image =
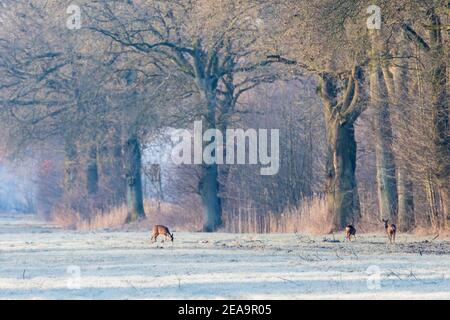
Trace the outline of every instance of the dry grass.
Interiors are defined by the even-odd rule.
[[[197,203],[184,203],[183,206],[171,203],[164,202],[160,204],[160,208],[158,210],[158,205],[156,201],[146,200],[144,206],[145,204],[146,219],[123,226],[125,230],[149,230],[153,225],[158,224],[167,226],[172,231],[182,231],[195,232],[201,230],[203,220],[203,216],[201,206]]]
[[[125,205],[103,212],[92,210],[89,217],[84,216],[77,212],[61,207],[52,214],[52,222],[65,229],[84,230],[107,229],[138,230],[150,230],[153,225],[158,224],[166,225],[173,231],[184,231],[195,232],[201,230],[203,219],[202,208],[199,202],[189,200],[180,205],[164,202],[160,204],[159,209],[157,202],[150,200],[145,200],[145,206],[146,218],[126,225],[127,209]],[[248,207],[242,208],[234,212],[223,212],[224,227],[219,231],[234,233],[289,233],[328,234],[332,229],[331,219],[327,215],[327,206],[324,198],[316,197],[302,202],[299,207],[288,209],[279,214],[271,213],[263,215],[258,215],[255,208]],[[362,210],[363,218],[355,225],[358,233],[381,233],[385,231],[374,210]],[[447,237],[448,233],[434,231],[429,228],[416,228],[412,233],[418,235],[439,235],[439,237]]]
[[[225,226],[224,231],[235,233],[297,233],[322,234],[329,233],[332,228],[331,220],[327,215],[326,201],[323,198],[318,197],[303,201],[299,207],[288,209],[279,214],[270,213],[266,215],[257,215],[256,210],[249,209],[241,210],[232,214],[228,213],[224,213],[224,218]]]
[[[57,209],[52,216],[52,221],[61,228],[80,230],[111,229],[138,230],[149,230],[153,224],[163,224],[176,231],[201,231],[203,216],[200,204],[195,202],[181,206],[169,203],[161,203],[159,207],[155,201],[145,200],[145,206],[146,218],[142,220],[126,225],[127,209],[125,205],[106,212],[92,211],[90,217],[84,217],[80,213],[64,208]],[[264,215],[257,215],[255,210],[248,208],[241,208],[238,213],[231,214],[224,211],[223,218],[225,227],[220,231],[235,233],[299,233],[320,234],[329,233],[332,227],[327,214],[325,199],[317,197],[303,202],[299,207],[288,209],[280,214],[271,213]]]
[[[96,210],[92,210],[89,216],[85,217],[78,212],[65,208],[58,208],[52,215],[52,222],[61,228],[79,230],[111,229],[140,230],[145,230],[150,229],[152,225],[157,224],[167,225],[172,229],[187,231],[196,231],[201,229],[202,218],[201,211],[199,213],[196,208],[183,208],[175,204],[167,203],[160,203],[159,209],[156,202],[147,199],[144,204],[146,215],[145,219],[126,225],[125,224],[127,216],[127,209],[126,205],[119,207],[113,208],[107,212],[103,212]]]
[[[79,230],[88,230],[99,229],[114,228],[124,225],[127,215],[127,211],[125,206],[114,208],[109,211],[110,212],[93,211],[89,217],[84,217],[78,212],[66,208],[64,209],[55,210],[52,215],[52,222],[61,228]]]

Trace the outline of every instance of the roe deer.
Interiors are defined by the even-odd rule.
[[[356,238],[356,228],[352,225],[347,225],[345,229],[345,233],[346,235],[345,239],[349,241],[351,241],[351,236],[353,236],[355,240]]]
[[[170,232],[168,228],[162,225],[154,225],[152,229],[151,241],[156,243],[158,235],[162,235],[166,237],[165,238],[166,240],[168,236],[173,243],[173,234],[171,233]]]
[[[384,222],[384,226],[389,239],[390,243],[394,242],[395,244],[396,230],[396,225],[394,224],[388,224],[389,219],[382,219],[382,222]]]

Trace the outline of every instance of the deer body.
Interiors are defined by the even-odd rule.
[[[345,229],[346,236],[345,239],[349,241],[351,241],[351,236],[353,236],[356,240],[356,229],[355,227],[351,225],[347,225]]]
[[[384,221],[384,226],[389,239],[390,243],[395,243],[396,231],[396,225],[394,224],[388,224],[388,222],[389,220],[382,219],[383,223]]]
[[[156,242],[159,235],[163,235],[165,238],[165,239],[169,238],[173,243],[173,234],[171,233],[170,232],[168,228],[162,225],[154,225],[152,229],[151,240],[152,242]]]

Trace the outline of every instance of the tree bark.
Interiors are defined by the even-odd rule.
[[[204,209],[204,219],[203,232],[213,232],[222,226],[222,202],[220,197],[219,168],[217,163],[207,165],[203,163],[202,166],[202,176],[199,185],[199,189]],[[208,90],[205,94],[208,109],[205,117],[206,127],[204,126],[203,130],[212,129],[216,129],[217,127],[216,118],[217,104],[215,96],[215,86],[207,86]]]
[[[326,190],[329,215],[333,218],[333,226],[338,230],[340,230],[349,224],[354,224],[356,219],[360,216],[360,206],[355,173],[356,167],[356,160],[357,144],[355,139],[353,122],[341,124],[336,121],[331,121],[327,123],[327,133],[328,151],[326,165],[327,174],[326,179]]]
[[[218,197],[219,192],[218,173],[218,166],[215,164],[211,165],[202,165],[202,173],[203,175],[199,187],[203,205],[204,205],[204,219],[203,232],[213,232],[217,230],[222,224],[222,218],[221,211],[222,213],[221,200],[219,196]]]
[[[398,201],[396,175],[395,160],[392,144],[393,137],[392,130],[389,98],[393,93],[393,81],[392,76],[387,67],[382,65],[380,59],[379,40],[375,32],[372,36],[372,48],[370,78],[370,91],[371,105],[374,111],[375,144],[377,189],[379,212],[380,219],[388,219],[394,223],[397,219],[397,205]]]
[[[396,154],[397,183],[398,205],[398,227],[401,232],[406,232],[410,231],[415,227],[414,204],[414,186],[410,174],[409,155],[406,154],[402,147]],[[408,111],[405,106],[409,105],[409,94],[408,85],[409,81],[408,70],[408,60],[401,57],[408,56],[407,44],[402,36],[400,42],[398,54],[401,58],[395,60],[395,64],[392,68],[393,82],[393,87],[388,86],[388,90],[390,98],[391,104],[397,112],[395,113],[396,119],[400,124],[412,125],[410,119]],[[398,130],[397,136],[402,144],[409,139],[404,130]]]
[[[370,86],[371,90],[372,104],[375,109],[375,128],[376,146],[375,150],[376,158],[377,180],[378,202],[379,203],[380,217],[386,219],[387,217],[391,221],[396,221],[397,215],[397,203],[398,199],[397,195],[396,176],[395,159],[392,148],[392,130],[390,116],[389,104],[387,100],[387,93],[381,69],[378,68],[371,76]]]
[[[326,185],[327,203],[328,214],[332,221],[332,229],[336,231],[341,230],[349,223],[355,223],[360,217],[360,206],[355,173],[357,145],[354,133],[354,123],[365,108],[364,97],[362,91],[364,76],[360,67],[355,67],[352,71],[351,76],[348,78],[346,90],[341,101],[338,101],[339,92],[337,88],[337,78],[329,73],[323,73],[321,76],[321,94],[324,104],[324,111],[326,123],[327,135]]]
[[[145,217],[143,197],[141,170],[142,162],[140,144],[139,140],[137,136],[132,136],[126,141],[125,150],[125,167],[126,175],[127,197],[127,205],[128,213],[126,221],[127,223],[132,222]]]
[[[89,147],[88,154],[88,158],[86,168],[86,184],[88,195],[93,196],[93,195],[97,194],[98,190],[99,180],[98,167],[97,150],[97,146],[98,145],[94,144]]]
[[[195,60],[196,79],[202,101],[205,107],[203,115],[203,130],[212,129],[219,129],[216,118],[218,110],[217,92],[218,80],[217,76],[218,70],[218,60],[214,58],[211,62],[211,66],[207,67],[205,60],[205,54],[200,49],[196,49]],[[218,164],[214,163],[208,165],[203,162],[201,166],[201,175],[199,183],[199,191],[204,209],[204,217],[203,232],[215,232],[222,224],[222,208],[220,195],[219,172]]]

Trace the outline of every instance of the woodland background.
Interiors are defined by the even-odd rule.
[[[449,44],[450,30],[450,2],[441,0],[373,1],[335,0],[230,1],[220,0],[109,0],[77,1],[0,0],[0,211],[35,212],[65,227],[80,229],[115,227],[127,224],[142,226],[156,222],[191,230],[242,232],[327,232],[340,230],[350,222],[363,232],[381,229],[380,218],[389,218],[402,232],[448,230],[450,226]],[[208,129],[249,128],[280,129],[280,172],[274,176],[260,176],[258,166],[197,165],[175,166],[161,159],[162,150],[169,145],[169,128],[188,129],[201,118]],[[76,3],[81,9],[81,30],[67,28],[68,6]],[[367,21],[373,15],[367,10],[373,4],[381,9],[381,30],[367,28]]]

